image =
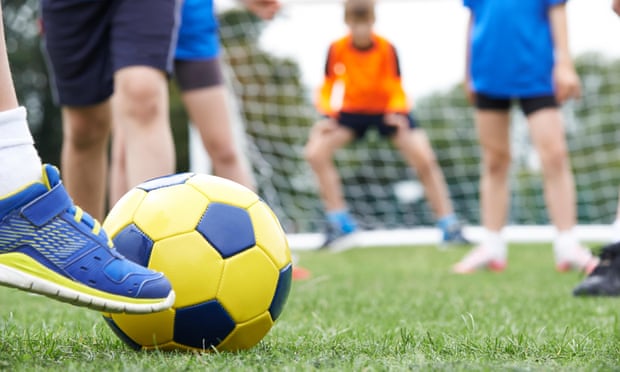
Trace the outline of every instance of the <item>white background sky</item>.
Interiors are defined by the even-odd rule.
[[[405,88],[414,99],[431,91],[450,87],[462,79],[464,66],[465,31],[468,17],[468,13],[460,0],[378,0],[376,30],[394,43],[399,53]],[[268,25],[261,41],[264,48],[277,55],[290,56],[298,61],[306,84],[313,90],[322,80],[323,67],[329,42],[346,32],[342,19],[342,8],[340,0],[282,0],[284,8],[280,15]],[[570,0],[567,5],[571,51],[575,55],[589,51],[597,51],[612,57],[620,57],[620,19],[611,9],[611,0]],[[229,0],[215,0],[219,8],[225,8],[235,2]]]

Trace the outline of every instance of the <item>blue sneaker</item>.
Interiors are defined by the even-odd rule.
[[[462,228],[460,224],[454,224],[442,231],[442,239],[441,246],[445,248],[449,246],[468,246],[472,243],[463,235]]]
[[[341,229],[336,228],[329,224],[325,233],[325,238],[323,242],[319,247],[319,249],[324,250],[328,250],[331,252],[337,252],[344,251],[350,249],[354,247],[358,244],[357,238],[358,234],[358,229],[356,228],[350,231],[344,231]]]
[[[164,310],[173,305],[175,296],[168,280],[161,274],[129,261],[118,253],[98,222],[74,205],[63,186],[57,168],[46,164],[43,168],[43,182],[36,182],[15,193],[0,197],[0,284],[40,294],[65,302],[107,312],[148,313]]]

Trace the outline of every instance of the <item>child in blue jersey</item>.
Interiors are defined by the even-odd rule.
[[[26,120],[26,109],[19,107],[10,73],[2,20],[2,12],[0,7],[0,284],[48,296],[72,304],[110,312],[148,313],[163,310],[171,306],[174,301],[174,294],[169,283],[164,276],[129,261],[118,254],[98,222],[74,205],[62,183],[57,169],[48,165],[42,165]]]
[[[598,261],[578,241],[575,235],[576,213],[575,188],[569,160],[562,116],[557,104],[580,96],[580,83],[569,54],[566,19],[565,0],[463,0],[470,13],[467,56],[466,90],[476,109],[475,117],[482,153],[482,173],[480,183],[481,220],[487,234],[481,243],[452,269],[457,273],[468,273],[484,267],[499,272],[507,266],[507,247],[501,236],[501,231],[506,221],[509,202],[508,174],[511,160],[509,134],[510,119],[509,108],[515,100],[527,118],[531,139],[539,154],[543,170],[545,200],[551,221],[558,231],[553,246],[557,270],[563,271],[573,269],[591,271]]]

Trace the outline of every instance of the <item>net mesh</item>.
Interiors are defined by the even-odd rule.
[[[312,105],[312,89],[304,80],[300,66],[303,62],[294,57],[277,55],[260,43],[266,25],[244,10],[232,9],[220,13],[220,27],[226,65],[244,129],[244,148],[257,182],[259,194],[272,206],[288,233],[320,232],[325,224],[315,179],[303,156],[303,150],[310,128],[318,116]],[[563,108],[566,118],[567,136],[578,195],[578,220],[580,224],[603,224],[611,222],[615,215],[620,179],[620,133],[617,128],[620,117],[620,62],[597,51],[578,55],[576,63],[583,85],[583,98]],[[425,199],[421,185],[391,144],[371,132],[367,137],[337,152],[335,160],[343,183],[346,200],[352,213],[365,229],[384,229],[407,228],[433,225],[435,220]],[[467,224],[476,225],[480,223],[478,192],[480,155],[471,107],[466,100],[457,79],[449,87],[417,96],[414,116],[428,134],[446,178],[457,215]],[[549,224],[543,198],[541,170],[538,158],[529,139],[523,116],[517,109],[512,111],[511,139],[513,162],[510,176],[511,202],[509,224],[522,225]],[[292,3],[288,7],[310,7],[314,5]],[[323,58],[327,45],[317,53]],[[341,5],[331,4],[336,13]],[[414,46],[396,45],[400,49]]]

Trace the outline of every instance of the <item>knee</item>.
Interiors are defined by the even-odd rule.
[[[326,163],[329,159],[326,155],[324,150],[318,145],[311,141],[306,146],[304,150],[304,156],[306,160],[310,165],[314,169],[321,168],[322,165]]]
[[[565,169],[569,163],[567,150],[565,146],[558,145],[556,146],[551,146],[545,147],[544,151],[540,152],[540,156],[542,165],[544,169],[548,171],[559,170]]]
[[[158,83],[157,79],[150,78],[150,79],[131,76],[119,83],[116,90],[121,115],[126,115],[139,121],[143,121],[147,122],[163,114],[165,110],[164,104],[167,98],[165,89]]]
[[[483,166],[485,173],[491,176],[503,176],[507,175],[509,170],[511,161],[511,155],[507,152],[495,152],[491,154],[485,154]]]
[[[64,127],[64,141],[79,150],[88,150],[94,148],[98,148],[107,145],[111,130],[109,120],[102,116],[90,114],[72,114],[66,121]]]
[[[230,145],[231,146],[220,146],[216,147],[210,152],[209,156],[211,157],[215,167],[222,166],[228,166],[239,162],[239,155],[234,146]]]

